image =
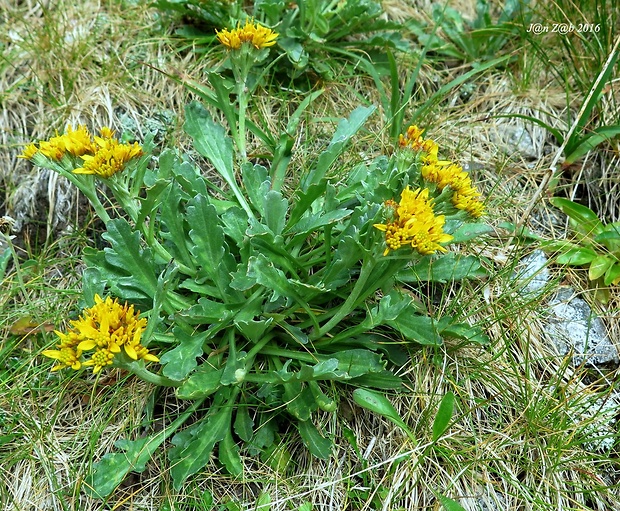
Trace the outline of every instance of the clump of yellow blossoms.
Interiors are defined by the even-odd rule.
[[[275,45],[278,34],[272,30],[257,23],[252,20],[248,19],[243,27],[238,23],[236,28],[232,30],[225,29],[221,31],[216,31],[217,39],[230,50],[237,50],[241,49],[243,43],[249,43],[257,49],[262,49]]]
[[[80,125],[75,131],[69,124],[66,133],[51,138],[45,141],[41,141],[37,144],[31,143],[26,146],[20,157],[35,161],[39,154],[49,159],[60,162],[67,155],[79,158],[77,163],[82,165],[72,171],[77,174],[93,174],[106,179],[123,170],[129,161],[143,154],[142,148],[138,143],[128,144],[122,144],[114,137],[114,133],[110,128],[104,127],[100,130],[100,136],[92,136],[85,126]]]
[[[421,153],[420,159],[422,163],[421,174],[426,181],[435,183],[441,191],[448,185],[453,192],[452,203],[456,208],[465,211],[475,218],[480,217],[484,212],[484,206],[480,199],[481,194],[472,183],[468,173],[460,166],[449,161],[440,161],[438,157],[438,145],[432,139],[424,139],[422,135],[423,131],[416,126],[410,126],[405,135],[400,134],[399,141],[400,147],[414,150]]]
[[[396,204],[394,201],[389,201],[388,205],[393,211],[393,220],[385,224],[375,224],[374,227],[385,232],[386,243],[387,247],[383,255],[388,255],[390,250],[396,250],[405,245],[410,245],[420,253],[425,255],[440,251],[444,252],[447,250],[439,244],[451,241],[453,237],[442,230],[446,220],[444,215],[435,215],[433,208],[433,199],[428,197],[429,189],[418,189],[413,191],[408,187],[402,191],[400,203]]]
[[[53,371],[69,367],[75,370],[92,365],[94,373],[98,373],[104,367],[113,363],[114,356],[123,350],[127,356],[134,360],[142,359],[148,361],[159,362],[158,358],[149,352],[147,348],[141,345],[140,341],[147,324],[147,319],[138,317],[140,311],[134,311],[133,305],[120,305],[117,300],[107,297],[104,301],[99,295],[95,295],[95,306],[84,310],[78,321],[71,321],[72,329],[66,333],[55,331],[60,340],[56,350],[46,350],[41,353],[45,356],[57,360],[58,364],[53,367]],[[92,351],[90,358],[84,361],[84,353]]]

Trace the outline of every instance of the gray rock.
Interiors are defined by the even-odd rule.
[[[594,366],[611,363],[617,364],[619,360],[617,349],[607,335],[605,327],[601,319],[593,313],[591,309],[584,300],[576,296],[572,288],[564,286],[559,288],[556,295],[548,303],[548,315],[546,319],[547,333],[555,345],[558,352],[563,355],[573,352],[573,365],[578,366],[584,363]]]
[[[479,487],[475,495],[460,499],[460,502],[464,508],[470,511],[504,511],[508,509],[507,504],[508,504],[504,495],[495,491],[491,485],[486,485],[486,487]]]
[[[533,295],[539,295],[550,279],[550,272],[547,266],[548,260],[543,250],[535,250],[532,253],[521,259],[515,268],[512,278],[516,282],[521,294]]]
[[[532,137],[528,130],[524,126],[517,124],[500,123],[495,126],[495,131],[490,133],[492,140],[508,154],[512,154],[517,153],[527,158],[535,158],[539,156]]]
[[[616,442],[616,434],[614,426],[616,422],[615,416],[620,408],[620,404],[615,396],[611,396],[606,399],[601,398],[592,403],[587,403],[587,406],[582,409],[580,415],[577,419],[581,422],[585,421],[587,424],[583,431],[589,440],[584,445],[588,450],[606,452],[610,451]]]
[[[504,498],[495,492],[493,490],[492,494],[488,494],[477,498],[476,501],[479,511],[502,511],[506,509],[506,503]]]

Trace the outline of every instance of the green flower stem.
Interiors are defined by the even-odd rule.
[[[345,301],[335,312],[327,323],[310,337],[314,340],[323,337],[345,317],[361,304],[367,298],[383,286],[389,279],[393,278],[396,272],[407,264],[408,259],[385,259],[379,262],[378,269],[376,260],[372,255],[364,259],[360,273],[356,282],[348,297]],[[371,286],[365,287],[368,281],[372,282]],[[374,272],[377,267],[378,271]]]
[[[129,371],[142,380],[155,385],[165,387],[178,387],[183,383],[157,374],[150,371],[142,364],[136,361],[128,363],[123,360],[118,360],[117,366]],[[115,361],[119,356],[115,357]]]
[[[376,264],[375,258],[365,257],[357,280],[347,299],[345,301],[327,323],[311,336],[314,340],[322,337],[326,334],[354,309],[360,296],[365,290],[366,283]]]
[[[132,197],[138,197],[144,185],[144,178],[151,156],[151,152],[153,148],[152,141],[153,143],[153,136],[147,135],[143,148],[145,154],[136,162],[134,169],[133,177],[131,180],[131,185],[129,192]]]
[[[119,175],[115,175],[106,181],[112,192],[116,200],[122,208],[129,216],[134,223],[136,223],[139,215],[139,208],[140,210],[139,202],[132,196],[127,188],[127,183],[122,183],[115,179]]]
[[[37,154],[32,162],[39,166],[51,169],[64,177],[77,187],[80,191],[89,201],[99,218],[106,224],[112,220],[99,199],[96,189],[96,179],[89,175],[75,174],[64,167],[74,168],[74,162],[66,159],[59,163]],[[127,189],[127,185],[121,186],[119,181],[112,180],[106,180],[116,200],[136,225],[139,214],[139,204]],[[149,247],[165,262],[173,260],[172,255],[155,239],[153,230],[154,224],[149,228],[142,222],[138,227],[143,235]],[[192,304],[175,294],[170,293],[168,302],[173,308],[173,312],[190,307]],[[197,273],[187,266],[175,261],[180,271],[189,276],[193,276]]]
[[[263,353],[265,347],[274,337],[273,330],[263,335],[262,339],[253,346],[247,353],[246,358],[248,361],[248,365],[250,364],[258,353]]]
[[[244,44],[232,60],[234,66],[232,66],[237,88],[238,116],[238,127],[235,133],[236,137],[237,148],[242,162],[247,161],[246,140],[246,113],[249,100],[248,95],[248,84],[247,82],[251,65],[248,45]]]
[[[89,201],[94,209],[98,217],[106,224],[110,221],[110,217],[98,197],[95,186],[95,182],[92,176],[74,174],[72,171],[76,166],[69,156],[65,155],[61,161],[57,162],[44,156],[42,153],[36,153],[32,160],[34,164],[40,167],[51,169],[64,177],[77,187]]]
[[[373,328],[373,325],[364,324],[363,322],[355,326],[344,330],[340,332],[336,335],[332,337],[327,337],[314,342],[315,348],[332,344],[332,343],[336,343],[344,339],[354,338],[360,334],[364,333]]]
[[[245,130],[245,118],[248,101],[246,91],[246,78],[238,84],[239,105],[238,136],[239,137],[238,144],[240,156],[242,161],[247,160]]]
[[[402,259],[396,259],[386,260],[387,264],[382,268],[380,268],[379,274],[370,279],[373,283],[373,286],[367,289],[366,292],[360,294],[354,304],[353,309],[357,307],[372,294],[383,287],[388,280],[394,278],[395,274],[410,262],[410,258]]]
[[[86,179],[82,179],[81,176],[74,174],[63,169],[59,170],[56,168],[52,168],[66,178],[79,189],[82,194],[86,197],[95,211],[96,214],[106,225],[111,219],[102,203],[97,195],[95,184],[94,176],[85,176]]]
[[[316,355],[306,352],[291,350],[275,346],[265,346],[261,348],[261,354],[274,356],[285,359],[292,359],[313,364],[315,364],[328,357],[323,356],[319,358]]]
[[[79,187],[80,191],[85,195],[94,209],[98,217],[106,224],[111,220],[107,212],[97,196],[94,184],[94,180],[92,180],[92,190],[85,187]]]

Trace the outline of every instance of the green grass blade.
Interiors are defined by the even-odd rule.
[[[612,126],[606,126],[595,129],[594,132],[587,135],[579,140],[570,153],[567,152],[564,165],[569,165],[573,163],[593,149],[602,143],[610,140],[614,137],[620,134],[620,125],[614,125]]]
[[[415,111],[412,117],[414,119],[418,119],[422,118],[433,108],[453,89],[459,85],[468,81],[477,75],[489,69],[498,66],[513,57],[510,55],[507,55],[491,60],[474,68],[468,72],[452,80],[448,83],[444,85],[437,91]]]
[[[580,112],[574,129],[566,145],[565,153],[570,154],[574,152],[580,143],[584,128],[589,120],[593,109],[600,97],[603,89],[607,84],[614,70],[614,65],[618,57],[617,49],[620,42],[620,37],[619,37],[601,73],[593,85],[594,89],[590,93],[584,106]]]

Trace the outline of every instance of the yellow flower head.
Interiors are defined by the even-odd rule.
[[[79,125],[76,131],[72,129],[71,125],[68,125],[66,133],[61,138],[66,151],[75,156],[81,156],[91,152],[94,150],[93,143],[91,139],[91,135],[85,125]]]
[[[278,34],[270,29],[254,22],[253,20],[248,19],[242,28],[238,22],[237,28],[231,30],[225,29],[221,31],[216,30],[217,38],[220,42],[230,50],[237,50],[241,49],[243,43],[249,43],[257,49],[266,48],[275,45]]]
[[[55,332],[60,339],[60,342],[57,346],[58,350],[44,350],[41,355],[57,360],[58,364],[53,367],[51,371],[56,371],[68,367],[77,370],[81,368],[81,363],[80,359],[81,355],[81,351],[77,346],[79,343],[79,337],[72,333],[66,334],[56,331]]]
[[[23,152],[17,157],[20,158],[29,159],[29,160],[33,158],[35,154],[37,154],[38,150],[37,146],[33,143],[28,143],[24,148]]]
[[[422,176],[425,180],[436,183],[438,188],[442,191],[446,186],[450,186],[454,191],[458,191],[467,186],[471,186],[471,180],[468,174],[460,166],[450,162],[438,162],[424,165],[423,164],[421,171]]]
[[[408,147],[412,148],[417,150],[421,145],[423,141],[422,135],[424,130],[414,125],[409,126],[405,135],[401,134],[399,136],[399,146],[403,148]]]
[[[475,218],[478,218],[483,215],[485,211],[483,203],[479,199],[480,193],[474,188],[468,188],[470,189],[465,189],[455,192],[452,198],[453,205],[457,208],[465,211]]]
[[[74,129],[69,124],[65,133],[40,142],[38,146],[34,143],[27,144],[23,152],[19,157],[32,160],[39,153],[52,160],[59,161],[67,154],[71,155],[82,160],[82,166],[72,171],[77,174],[93,174],[101,177],[108,178],[118,172],[122,171],[130,160],[143,154],[142,148],[138,143],[130,144],[121,144],[114,136],[114,131],[107,127],[101,127],[99,136],[92,136],[85,126],[81,125]]]
[[[128,356],[134,360],[140,359],[157,362],[158,358],[149,352],[147,348],[141,345],[140,341],[147,324],[147,320],[139,317],[139,312],[134,311],[133,305],[120,305],[117,300],[107,297],[104,301],[99,295],[95,295],[95,305],[83,311],[79,319],[71,322],[72,328],[67,334],[56,332],[60,340],[56,350],[46,350],[41,354],[61,362],[53,370],[69,367],[76,369],[92,366],[94,374],[98,372],[104,367],[113,363],[114,356],[123,349]],[[83,353],[95,350],[85,362],[81,360]]]
[[[60,161],[63,157],[66,152],[64,141],[61,137],[58,136],[50,138],[48,141],[41,141],[39,144],[39,152],[48,158],[56,161]]]
[[[453,192],[452,203],[456,208],[466,211],[474,218],[480,217],[484,212],[484,207],[480,199],[480,194],[473,184],[469,175],[462,167],[449,161],[440,161],[438,157],[438,144],[430,139],[423,139],[423,130],[412,124],[407,130],[406,134],[399,136],[399,147],[413,150],[420,153],[421,169],[421,177],[428,182],[435,183],[438,189],[443,190],[448,185]]]
[[[443,231],[445,215],[434,215],[432,199],[428,197],[429,193],[428,189],[418,189],[413,191],[408,187],[402,191],[400,203],[394,207],[394,201],[389,201],[388,205],[393,211],[393,220],[383,224],[375,224],[374,227],[384,232],[387,246],[383,254],[388,255],[390,250],[396,250],[405,245],[410,245],[420,253],[425,255],[440,251],[444,252],[447,250],[440,244],[450,242],[454,238]]]
[[[456,208],[468,212],[472,217],[477,218],[481,216],[484,212],[484,208],[483,203],[479,200],[481,195],[473,184],[468,173],[459,166],[450,162],[437,162],[422,166],[421,174],[425,180],[436,183],[438,188],[442,191],[447,185],[453,190],[452,203]]]
[[[423,163],[434,163],[438,162],[438,144],[434,141],[430,139],[426,139],[422,137],[424,130],[419,128],[414,124],[407,129],[406,135],[399,135],[399,146],[403,149],[407,149],[422,153],[420,158]]]
[[[102,127],[100,130],[100,137],[104,139],[110,139],[114,137],[115,132],[111,129],[108,127]]]
[[[74,174],[89,174],[96,175],[103,178],[108,178],[124,169],[127,163],[132,159],[143,155],[142,147],[136,142],[133,144],[120,144],[116,139],[112,138],[95,137],[96,144],[99,146],[94,154],[86,154],[82,156],[83,162],[83,166],[74,170]]]

